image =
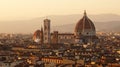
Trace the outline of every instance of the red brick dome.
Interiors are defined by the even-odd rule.
[[[40,32],[40,30],[36,30],[33,36],[36,37],[40,37],[41,30]]]
[[[35,42],[39,42],[40,40],[41,35],[41,31],[40,30],[36,30],[34,34],[33,35],[33,39]]]
[[[87,17],[86,12],[84,12],[84,14],[83,18],[79,20],[75,27],[75,30],[73,31],[77,32],[81,32],[85,30],[89,30],[88,29],[92,31],[95,31],[95,27],[92,21]]]

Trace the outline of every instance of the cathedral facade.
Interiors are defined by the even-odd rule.
[[[45,19],[44,22],[44,31],[42,28],[41,31],[40,31],[36,34],[36,31],[34,34],[33,39],[34,41],[41,40],[37,42],[40,42],[40,44],[60,44],[58,43],[67,44],[87,44],[93,42],[91,43],[95,43],[95,42],[98,38],[97,39],[95,25],[93,23],[88,17],[86,13],[86,11],[84,11],[84,13],[83,18],[78,21],[76,25],[73,33],[60,33],[57,31],[53,31],[55,32],[50,33],[50,23],[51,23],[49,19]],[[41,35],[36,35],[38,34],[39,34]]]

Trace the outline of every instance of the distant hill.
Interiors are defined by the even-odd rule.
[[[114,21],[110,22],[94,22],[96,29],[96,31],[100,31],[113,32],[120,32],[120,21]],[[74,29],[76,24],[74,23],[75,24],[70,24],[58,26],[54,26],[52,30],[52,31],[57,30],[60,32],[74,32]]]
[[[43,27],[43,19],[44,21],[45,17],[38,17],[40,18],[29,19],[31,20],[26,20],[10,21],[0,21],[0,33],[32,33],[36,30],[41,28],[41,24]],[[88,13],[88,16],[94,23],[97,30],[98,31],[113,31],[117,32],[119,31],[120,33],[120,15],[112,14],[107,14],[93,15],[89,15]],[[47,18],[51,20],[51,23],[52,31],[55,30],[57,30],[63,32],[73,32],[74,30],[75,24],[84,16],[79,14],[78,14],[75,14],[71,15],[55,15],[47,16]]]

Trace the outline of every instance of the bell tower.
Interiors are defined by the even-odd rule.
[[[50,38],[51,40],[50,35],[50,20],[49,19],[45,19],[44,22],[44,44],[50,44]]]

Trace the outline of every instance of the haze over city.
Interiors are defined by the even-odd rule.
[[[120,6],[119,8],[120,0],[0,0],[0,67],[120,67]]]
[[[67,24],[72,24],[77,22],[82,16],[84,10],[86,10],[90,17],[90,18],[92,17],[93,21],[97,22],[101,22],[103,20],[102,22],[109,22],[109,21],[107,21],[109,18],[113,18],[110,22],[113,21],[120,21],[119,19],[120,17],[120,7],[118,7],[120,2],[119,0],[34,0],[36,1],[30,0],[1,0],[0,3],[0,28],[1,32],[0,33],[30,33],[34,31],[35,29],[39,29],[42,23],[44,18],[50,18],[53,26],[57,26]],[[69,21],[63,21],[65,20],[62,18],[62,19],[60,18],[63,17],[67,20],[69,19]],[[71,16],[72,14],[73,19],[70,18]],[[54,19],[57,17],[59,19]],[[73,15],[77,15],[77,19],[76,16]],[[91,16],[91,15],[95,15],[95,16]],[[101,19],[101,15],[102,15],[102,19]],[[59,20],[63,20],[61,22]],[[96,17],[97,15],[98,17]],[[97,18],[97,20],[95,19]],[[106,17],[103,17],[104,16]]]

